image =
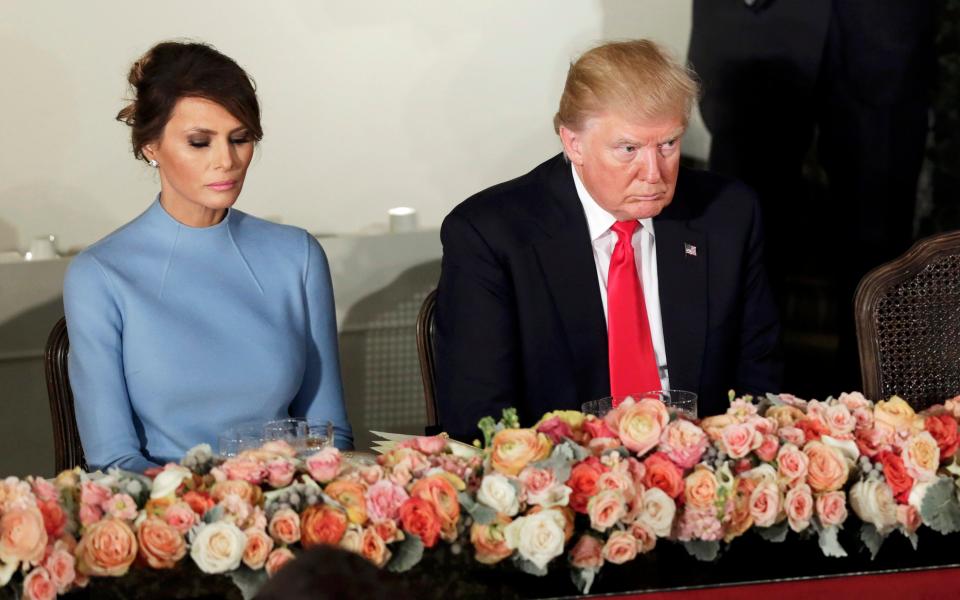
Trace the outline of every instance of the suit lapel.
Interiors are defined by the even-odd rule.
[[[559,315],[576,374],[578,396],[584,401],[609,395],[609,373],[606,325],[598,285],[597,273],[587,223],[574,184],[569,164],[559,158],[546,175],[546,186],[551,193],[554,207],[541,222],[548,236],[534,244],[534,250],[541,266],[546,284]]]
[[[690,226],[689,202],[685,202],[682,196],[682,186],[678,185],[677,196],[664,212],[654,220],[661,315],[670,383],[672,388],[696,391],[700,388],[701,368],[706,336],[708,301],[707,258],[708,248],[706,235]]]

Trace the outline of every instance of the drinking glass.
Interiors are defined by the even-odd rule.
[[[281,440],[285,441],[295,448],[307,437],[307,421],[299,417],[292,417],[268,421],[263,427],[263,436],[266,441]]]
[[[684,417],[691,420],[696,420],[698,417],[698,397],[696,393],[684,390],[657,390],[645,392],[639,395],[639,398],[652,398],[661,400],[671,412],[675,412]]]
[[[306,432],[303,439],[302,448],[302,452],[306,454],[311,454],[326,447],[332,447],[334,443],[334,431],[332,421],[324,419],[306,419]]]
[[[258,423],[247,422],[228,429],[218,436],[218,452],[221,457],[228,458],[233,457],[244,451],[260,448],[264,441],[264,432],[262,424]]]

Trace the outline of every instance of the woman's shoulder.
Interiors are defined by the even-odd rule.
[[[295,226],[277,223],[256,217],[236,209],[231,216],[231,226],[239,244],[248,247],[254,247],[259,255],[272,257],[278,264],[288,261],[300,269],[313,251],[323,252],[315,238],[303,228]]]

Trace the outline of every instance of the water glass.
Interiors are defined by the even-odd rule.
[[[306,422],[306,433],[303,440],[302,447],[302,451],[306,454],[311,454],[325,447],[332,447],[334,444],[334,430],[332,421],[324,419],[308,419]]]
[[[638,398],[652,398],[661,400],[671,412],[675,412],[684,417],[691,420],[696,420],[698,417],[698,397],[696,393],[690,391],[680,390],[656,390],[640,394]]]
[[[218,452],[221,457],[228,458],[236,456],[243,451],[257,449],[264,443],[264,433],[262,425],[258,423],[245,423],[228,429],[218,437]]]
[[[268,421],[263,427],[263,436],[266,441],[281,440],[285,441],[295,448],[303,440],[307,438],[307,420],[297,417],[292,417]]]

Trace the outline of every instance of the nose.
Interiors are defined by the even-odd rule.
[[[214,145],[213,167],[220,170],[227,171],[233,170],[238,161],[237,150],[235,146],[227,141]]]
[[[638,164],[636,176],[638,180],[648,183],[659,183],[661,179],[661,171],[659,163],[660,156],[657,146],[647,145],[639,150],[637,157]]]

